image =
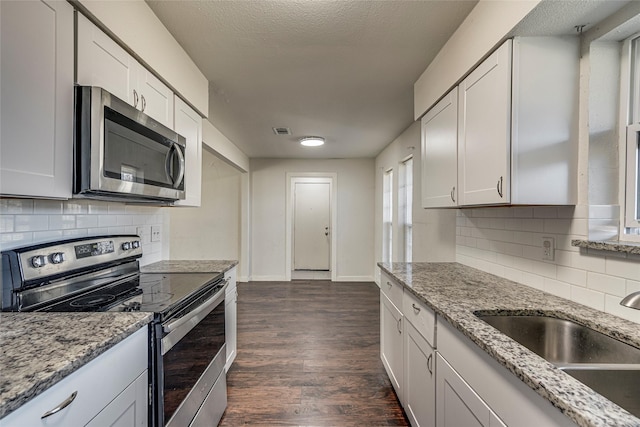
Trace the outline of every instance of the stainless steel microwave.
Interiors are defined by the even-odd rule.
[[[74,177],[73,190],[75,197],[81,197],[115,201],[167,204],[185,198],[185,138],[100,87],[75,86],[74,159]]]

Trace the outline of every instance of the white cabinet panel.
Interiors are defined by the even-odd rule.
[[[422,132],[421,139],[422,147],[421,151],[422,159],[422,207],[447,207],[456,206],[458,198],[457,191],[457,158],[458,104],[458,87],[452,90],[428,112],[421,120]]]
[[[137,76],[137,87],[140,93],[140,110],[169,128],[174,129],[174,94],[169,88],[150,72],[143,67],[139,65]]]
[[[404,337],[405,341],[404,348],[404,383],[403,404],[407,416],[413,427],[435,427],[435,351],[410,322],[404,322]]]
[[[148,412],[147,398],[149,389],[148,372],[145,371],[94,418],[85,426],[90,427],[143,427],[147,426]]]
[[[380,296],[380,306],[381,334],[380,338],[381,344],[381,359],[393,386],[399,398],[402,402],[403,391],[402,387],[403,383],[403,318],[402,314],[390,300],[381,291]]]
[[[225,273],[225,280],[229,280],[225,296],[225,338],[227,355],[225,367],[225,371],[228,371],[236,357],[237,353],[237,301],[238,295],[236,279],[236,267],[234,267]]]
[[[437,367],[436,418],[438,427],[458,427],[463,426],[474,427],[505,426],[487,405],[447,362],[441,355],[437,353]]]
[[[430,346],[435,347],[435,325],[436,319],[434,311],[429,308],[417,299],[409,290],[403,293],[403,300],[402,311],[405,319],[415,327],[416,331],[420,333],[427,341]]]
[[[400,310],[402,310],[403,304],[403,285],[402,285],[391,278],[385,273],[381,271],[381,290],[394,305]]]
[[[465,205],[490,204],[504,204],[510,201],[510,184],[511,76],[511,66],[512,42],[509,40],[483,62],[461,83],[459,88],[460,106],[459,129],[459,186],[460,204]]]
[[[72,173],[73,107],[73,8],[65,1],[0,1],[0,60],[2,64],[0,79],[0,194],[52,198],[71,198]]]
[[[79,85],[96,86],[101,87],[121,99],[138,109],[169,128],[173,129],[174,102],[174,95],[172,91],[117,43],[83,15],[77,13],[77,73],[76,80]]]
[[[186,138],[185,172],[185,185],[186,199],[175,203],[176,206],[200,206],[201,198],[202,152],[202,119],[197,112],[176,96],[174,105],[175,111],[175,131],[179,134]]]
[[[140,103],[140,95],[136,89],[138,66],[137,61],[118,44],[83,15],[77,13],[77,73],[76,80],[79,85],[97,86],[102,88],[135,107]]]

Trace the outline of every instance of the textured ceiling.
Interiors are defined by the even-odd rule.
[[[336,1],[314,0],[292,1],[148,1],[149,5],[210,81],[210,121],[250,157],[337,158],[375,156],[413,122],[413,84],[449,37],[472,9],[477,1]],[[326,137],[327,143],[319,148],[301,148],[296,140],[306,134]],[[290,127],[292,136],[275,136],[271,127]]]

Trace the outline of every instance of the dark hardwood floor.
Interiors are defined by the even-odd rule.
[[[227,376],[228,386],[228,406],[220,426],[252,425],[258,426],[407,426],[408,422],[383,368],[379,355],[379,288],[373,283],[341,283],[326,281],[295,281],[291,282],[255,282],[238,284],[238,355]]]

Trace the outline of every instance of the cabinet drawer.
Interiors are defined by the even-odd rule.
[[[236,279],[237,275],[236,267],[234,267],[224,273],[224,279],[229,281],[226,291],[226,296],[228,297],[232,295],[233,294],[237,294],[236,287],[237,287],[237,283]]]
[[[423,303],[418,300],[414,295],[409,292],[405,292],[403,296],[403,303],[402,310],[405,317],[426,340],[432,347],[436,348],[435,337],[435,313]]]
[[[44,426],[52,427],[75,426],[84,426],[148,368],[148,327],[144,327],[118,344],[37,396],[0,421],[1,427]],[[41,416],[67,400],[75,392],[76,396],[68,406],[43,420]]]
[[[402,309],[403,285],[399,283],[393,279],[387,274],[385,272],[381,272],[381,289],[385,296],[400,310]]]

